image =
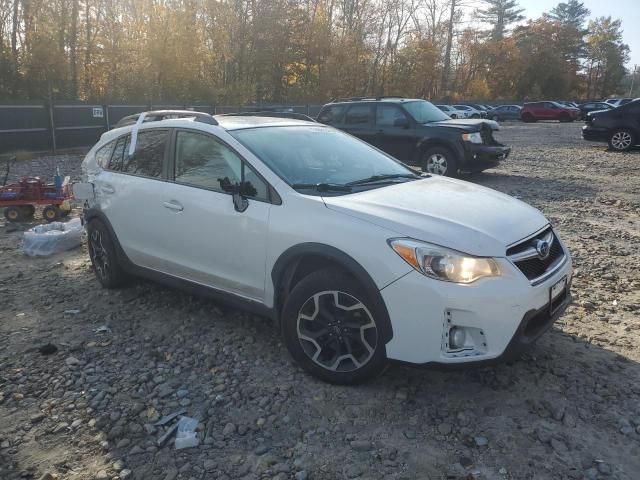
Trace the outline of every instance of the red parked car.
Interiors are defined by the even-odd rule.
[[[539,120],[558,120],[561,122],[571,122],[580,118],[580,110],[577,108],[569,107],[553,101],[545,101],[539,102],[525,103],[520,113],[521,119],[525,122],[535,122]]]

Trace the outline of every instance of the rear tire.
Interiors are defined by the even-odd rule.
[[[62,213],[59,207],[55,205],[47,205],[43,210],[42,214],[44,219],[49,223],[57,221],[62,217]]]
[[[534,118],[533,115],[529,113],[526,113],[522,115],[522,118],[523,122],[529,123],[533,123],[536,122],[535,116]]]
[[[15,206],[10,206],[5,208],[4,213],[5,218],[10,222],[21,222],[23,218],[23,213],[21,207]]]
[[[107,289],[112,289],[120,287],[124,285],[128,278],[126,273],[119,264],[117,254],[114,243],[105,225],[100,220],[92,220],[87,224],[88,246],[90,258],[98,281]]]
[[[609,138],[608,143],[610,149],[614,151],[621,152],[625,152],[630,150],[636,143],[636,138],[633,132],[629,130],[625,129],[617,129],[612,132]]]
[[[387,362],[385,346],[381,337],[381,315],[376,309],[365,289],[349,275],[336,268],[327,268],[309,274],[295,286],[285,301],[281,321],[284,343],[292,356],[302,368],[319,379],[330,383],[347,385],[361,383],[383,373]]]
[[[451,150],[445,147],[436,146],[436,147],[427,148],[422,155],[420,164],[422,171],[431,174],[453,177],[457,176],[459,167],[457,158]]]
[[[493,115],[489,117],[490,120],[497,121],[501,121],[500,117],[496,115]]]

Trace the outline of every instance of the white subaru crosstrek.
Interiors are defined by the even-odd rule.
[[[513,357],[547,330],[569,304],[572,269],[569,252],[547,219],[539,211],[514,198],[470,183],[438,176],[419,176],[406,166],[364,142],[331,127],[307,121],[259,116],[217,116],[180,112],[146,112],[129,125],[106,132],[84,159],[85,219],[90,257],[99,281],[108,289],[121,285],[129,275],[139,275],[208,294],[275,319],[289,351],[304,369],[326,381],[345,384],[362,381],[380,373],[389,359],[420,364],[453,364],[494,361]]]

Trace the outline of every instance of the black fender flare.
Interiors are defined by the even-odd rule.
[[[102,210],[96,207],[91,207],[84,210],[83,215],[83,220],[85,225],[93,220],[97,220],[104,224],[108,231],[112,241],[115,247],[119,265],[128,272],[132,272],[135,271],[135,267],[124,251],[115,232],[111,223]]]
[[[457,157],[459,164],[464,163],[465,154],[464,149],[460,142],[456,143],[442,138],[421,138],[416,145],[416,157],[415,159],[416,165],[419,165],[423,152],[429,148],[434,147],[443,147],[448,149],[454,153]]]
[[[386,345],[393,337],[393,331],[387,308],[379,289],[367,271],[351,256],[336,248],[325,244],[309,242],[293,246],[283,252],[273,265],[271,276],[274,288],[274,306],[279,320],[282,304],[293,271],[302,257],[309,255],[323,257],[345,269],[350,274],[364,287],[369,294],[374,307],[379,314],[381,338]]]

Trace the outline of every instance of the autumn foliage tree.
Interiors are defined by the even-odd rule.
[[[0,100],[30,99],[39,101],[49,98],[106,102],[205,102],[214,104],[323,102],[331,98],[354,95],[402,95],[428,98],[501,100],[535,98],[574,98],[601,97],[615,93],[624,74],[629,49],[622,41],[620,20],[600,18],[587,22],[589,12],[579,0],[561,2],[540,18],[524,22],[516,0],[0,0]]]

